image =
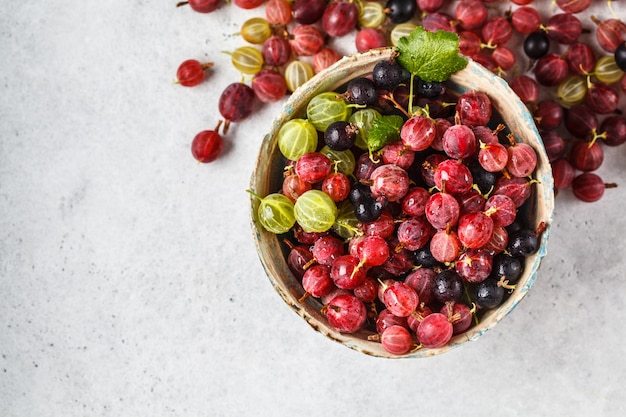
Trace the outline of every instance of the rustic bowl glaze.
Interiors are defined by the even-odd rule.
[[[494,326],[515,308],[528,292],[536,279],[541,261],[545,254],[554,207],[553,179],[549,162],[534,121],[527,109],[504,80],[470,60],[467,67],[452,76],[447,85],[447,89],[460,93],[470,90],[479,90],[488,93],[493,105],[517,140],[532,145],[538,153],[538,166],[534,177],[539,181],[534,186],[534,193],[527,204],[530,208],[527,214],[530,225],[536,227],[543,222],[547,227],[541,236],[539,250],[526,259],[523,273],[514,291],[499,307],[486,312],[479,323],[464,333],[454,336],[446,346],[435,349],[420,349],[405,355],[397,356],[386,352],[380,343],[368,340],[369,331],[363,330],[355,334],[343,334],[332,329],[321,312],[322,304],[311,296],[302,303],[297,300],[304,293],[300,282],[291,273],[285,260],[285,248],[279,237],[263,229],[256,219],[257,199],[251,197],[251,225],[258,254],[269,279],[274,288],[284,301],[314,329],[329,338],[350,348],[368,355],[390,358],[413,358],[437,355],[476,339]],[[304,116],[307,104],[312,97],[324,91],[334,91],[352,78],[369,74],[378,61],[392,57],[394,51],[390,48],[383,48],[352,56],[345,57],[332,66],[318,74],[292,94],[273,123],[260,148],[250,184],[251,190],[262,196],[278,191],[282,187],[283,158],[278,148],[276,137],[281,125],[292,118]]]

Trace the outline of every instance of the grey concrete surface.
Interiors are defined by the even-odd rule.
[[[257,257],[248,222],[248,183],[258,147],[281,103],[260,107],[248,121],[231,126],[223,157],[209,165],[198,164],[190,155],[189,145],[196,132],[217,125],[217,97],[228,83],[241,80],[224,52],[245,44],[236,34],[245,18],[263,14],[224,6],[210,16],[175,7],[175,1],[114,0],[103,2],[38,1],[3,3],[0,27],[0,414],[5,417],[70,416],[369,416],[619,416],[626,411],[622,395],[626,371],[624,344],[626,339],[625,176],[626,146],[608,149],[600,173],[607,181],[619,183],[599,203],[587,204],[576,201],[567,190],[558,196],[548,254],[533,289],[513,313],[477,341],[438,357],[415,360],[385,360],[368,357],[331,341],[313,331],[274,293]],[[189,58],[216,62],[206,82],[191,90],[174,84],[177,64]],[[602,18],[611,17],[605,2],[597,2],[592,11]],[[624,17],[626,7],[616,1],[613,8]]]

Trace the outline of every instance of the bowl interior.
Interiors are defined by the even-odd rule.
[[[454,336],[446,346],[436,349],[422,349],[398,357],[409,358],[437,355],[479,337],[509,313],[526,294],[536,279],[541,260],[545,254],[554,205],[553,180],[549,162],[533,119],[526,107],[509,87],[505,81],[471,60],[465,69],[453,75],[447,84],[447,88],[459,94],[466,91],[475,90],[486,92],[508,128],[515,136],[517,141],[531,144],[537,152],[538,160],[533,194],[525,206],[529,224],[536,228],[543,222],[547,227],[541,236],[540,249],[526,259],[523,273],[514,291],[498,308],[487,311],[478,324],[461,334]],[[270,131],[263,139],[251,180],[251,191],[263,196],[281,189],[284,158],[278,149],[276,137],[281,125],[292,118],[304,116],[308,101],[315,95],[324,91],[333,91],[353,78],[368,75],[380,60],[392,58],[394,51],[390,48],[381,48],[357,55],[346,57],[320,73],[293,93],[272,125]],[[322,306],[319,301],[310,297],[302,303],[298,301],[303,291],[300,283],[289,270],[285,258],[285,245],[281,242],[281,237],[266,231],[256,220],[257,199],[251,198],[251,225],[259,256],[270,282],[286,303],[312,327],[329,338],[368,355],[383,357],[396,357],[383,349],[380,343],[366,340],[370,332],[363,330],[354,334],[342,334],[329,327],[324,316],[320,312]]]

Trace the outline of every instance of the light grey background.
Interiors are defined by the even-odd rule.
[[[248,183],[262,137],[281,104],[261,107],[248,121],[231,126],[224,155],[211,165],[198,164],[189,154],[190,141],[199,130],[216,127],[218,95],[228,83],[241,80],[224,52],[245,44],[236,34],[245,18],[264,14],[226,6],[209,16],[174,7],[177,1],[88,1],[4,1],[0,26],[0,416],[235,416],[239,415],[348,416],[553,416],[615,416],[624,413],[626,290],[624,246],[626,185],[623,181],[626,147],[608,149],[600,174],[621,186],[607,192],[600,203],[587,204],[575,201],[568,190],[558,196],[548,255],[533,289],[512,314],[477,341],[438,357],[415,360],[386,360],[367,357],[331,341],[310,329],[274,292],[258,260],[248,223]],[[178,63],[190,58],[216,62],[206,82],[192,90],[173,84]],[[602,18],[611,17],[605,2],[597,2],[593,13]],[[626,6],[613,1],[616,12],[626,16]]]

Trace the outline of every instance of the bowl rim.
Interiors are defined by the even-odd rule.
[[[334,341],[367,355],[388,358],[413,358],[434,356],[449,351],[478,338],[497,324],[514,309],[526,295],[536,280],[541,262],[546,254],[554,208],[554,185],[549,161],[532,116],[526,107],[510,88],[507,81],[468,58],[468,64],[466,68],[452,75],[448,83],[452,88],[462,88],[455,83],[461,74],[469,74],[487,78],[491,88],[504,93],[509,99],[499,103],[497,107],[506,106],[521,112],[524,120],[519,121],[532,135],[536,142],[534,147],[538,157],[538,167],[534,174],[539,176],[538,182],[533,190],[534,203],[540,208],[541,217],[535,220],[536,225],[543,223],[545,228],[540,237],[538,252],[526,258],[524,272],[516,288],[500,306],[485,313],[480,322],[470,327],[466,332],[456,335],[443,347],[432,349],[419,349],[404,355],[396,355],[386,352],[378,342],[365,340],[354,334],[344,334],[330,328],[324,319],[312,313],[300,303],[289,285],[273,276],[273,262],[283,263],[283,270],[287,270],[285,257],[280,252],[280,257],[272,256],[268,259],[263,254],[269,239],[276,240],[272,243],[275,247],[279,237],[266,231],[256,222],[256,211],[259,201],[254,197],[250,197],[250,223],[258,255],[269,281],[287,305],[314,329]],[[259,174],[270,172],[265,158],[277,151],[276,136],[281,125],[290,119],[296,117],[313,95],[344,84],[351,78],[361,75],[364,67],[373,66],[373,62],[392,58],[395,53],[393,46],[371,50],[363,53],[344,57],[334,64],[317,74],[307,82],[295,90],[282,107],[280,114],[274,118],[269,132],[264,136],[250,180],[250,190],[256,193],[263,180]],[[518,141],[527,141],[527,138],[518,137],[518,132],[511,129]]]

